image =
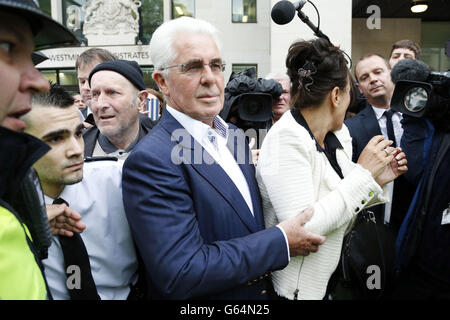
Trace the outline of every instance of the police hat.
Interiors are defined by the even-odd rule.
[[[21,16],[29,23],[30,23],[34,38],[35,45],[37,49],[41,49],[60,46],[75,46],[79,45],[79,42],[73,34],[68,29],[45,14],[37,7],[33,0],[0,0],[0,12],[10,12]]]

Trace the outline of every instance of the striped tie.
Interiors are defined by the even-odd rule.
[[[213,121],[213,125],[214,129],[216,132],[217,133],[224,138],[226,138],[227,134],[227,130],[226,126],[222,123],[218,117],[216,116]]]
[[[216,133],[225,139],[227,134],[227,129],[217,116],[216,116],[213,121],[213,128]],[[208,130],[208,135],[207,137],[210,142],[213,146],[216,151],[218,151],[218,147],[217,138],[214,133],[210,130]]]

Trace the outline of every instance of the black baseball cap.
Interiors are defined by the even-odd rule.
[[[0,0],[0,11],[14,13],[21,16],[29,23],[30,23],[33,34],[36,49],[42,49],[63,46],[78,46],[79,42],[75,36],[65,27],[41,11],[34,2],[33,0]]]

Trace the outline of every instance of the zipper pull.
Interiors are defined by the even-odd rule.
[[[294,300],[298,300],[298,297],[299,289],[296,289],[294,292]]]

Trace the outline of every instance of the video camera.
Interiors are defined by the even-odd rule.
[[[256,79],[256,68],[252,68],[236,73],[233,72],[225,89],[225,98],[224,107],[220,113],[221,118],[236,125],[239,128],[245,131],[249,129],[269,129],[272,121],[272,101],[279,98],[283,91],[281,84],[275,80]]]
[[[403,59],[396,64],[392,70],[391,74],[392,80],[395,84],[395,90],[391,102],[391,108],[396,111],[418,118],[424,117],[441,121],[450,122],[450,119],[438,119],[444,115],[448,115],[449,110],[450,88],[450,72],[430,72],[429,67],[424,63],[418,60],[410,59]]]

